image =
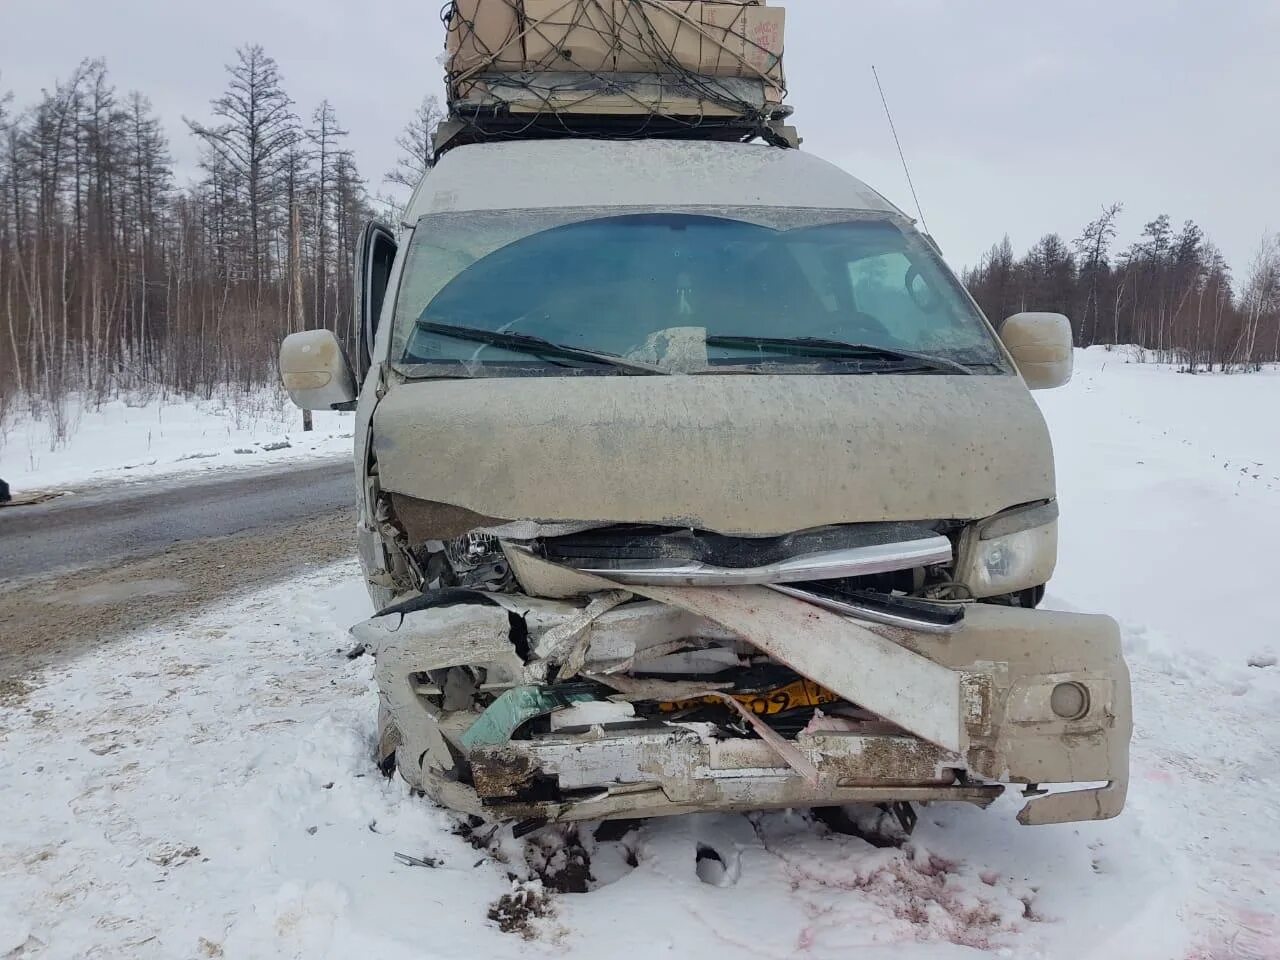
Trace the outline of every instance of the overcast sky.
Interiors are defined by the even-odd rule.
[[[1007,231],[1019,252],[1047,231],[1059,231],[1069,240],[1107,202],[1124,201],[1121,242],[1129,242],[1158,212],[1199,222],[1240,275],[1264,229],[1280,230],[1280,0],[1121,0],[1056,3],[998,0],[789,0],[786,63],[796,121],[808,149],[847,168],[908,210],[912,202],[873,82],[873,62],[885,86],[929,226],[954,267],[972,263]],[[195,172],[195,148],[180,117],[208,118],[208,102],[224,87],[224,66],[239,43],[260,42],[279,63],[289,92],[305,117],[324,96],[333,101],[372,189],[382,189],[381,176],[395,161],[394,138],[424,92],[440,92],[441,0],[0,0],[0,91],[9,88],[23,105],[68,74],[82,57],[105,57],[118,87],[147,93],[168,125],[180,171]]]

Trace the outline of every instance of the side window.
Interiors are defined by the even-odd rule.
[[[389,278],[397,250],[397,244],[390,227],[377,221],[372,221],[365,225],[357,244],[358,256],[355,279],[355,301],[359,342],[359,364],[358,375],[362,381],[370,365],[379,320],[386,295]]]

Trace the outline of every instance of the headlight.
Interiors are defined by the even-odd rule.
[[[975,597],[995,596],[1041,585],[1048,581],[1056,564],[1057,542],[1057,503],[1050,503],[1005,512],[980,523],[966,550],[957,579],[968,586]]]

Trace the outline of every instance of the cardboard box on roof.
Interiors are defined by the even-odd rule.
[[[783,86],[782,66],[784,10],[751,0],[456,0],[448,38],[449,70],[452,76],[477,72],[576,71],[595,73],[673,73],[684,71],[711,76],[762,77],[779,86]]]
[[[698,0],[637,0],[615,0],[615,16],[618,27],[618,40],[616,68],[619,72],[667,72],[660,67],[667,57],[687,69],[697,73],[701,56],[702,37],[701,28],[703,3]]]
[[[745,34],[747,10],[760,8],[736,3],[703,2],[700,11],[703,31],[699,63],[700,70],[711,75],[740,75],[745,59]]]
[[[580,70],[590,72],[613,72],[617,69],[615,60],[616,34],[616,13],[614,0],[523,0],[526,32],[524,38],[527,69],[556,70]]]
[[[454,0],[446,36],[447,69],[450,75],[479,70],[517,71],[525,68],[526,60],[518,14],[519,0]]]
[[[782,67],[784,11],[753,0],[616,0],[619,41],[616,69],[620,72],[671,72],[670,60],[689,72],[711,76],[742,76],[763,77],[779,85],[783,84]]]
[[[760,6],[748,9],[742,34],[745,42],[744,54],[747,65],[743,75],[761,75],[781,84],[783,80],[782,73],[782,56],[784,45],[785,23],[785,8]]]

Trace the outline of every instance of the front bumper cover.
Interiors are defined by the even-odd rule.
[[[702,618],[712,629],[735,634],[888,721],[859,732],[819,732],[789,741],[818,775],[804,776],[764,739],[725,739],[710,725],[652,719],[563,730],[521,739],[461,746],[481,711],[441,709],[423,690],[424,673],[457,664],[482,665],[513,677],[528,669],[511,638],[522,600],[530,625],[556,622],[545,600],[494,596],[503,606],[460,606],[422,611],[390,625],[375,618],[355,630],[374,650],[385,709],[398,735],[397,762],[405,778],[445,805],[497,819],[569,820],[896,800],[958,800],[986,805],[1008,784],[1075,786],[1031,797],[1018,818],[1028,824],[1110,818],[1121,812],[1126,794],[1131,717],[1129,680],[1116,624],[1111,618],[977,604],[969,607],[962,627],[944,635],[850,620],[763,588],[630,588],[662,603],[673,616]],[[1087,706],[1080,716],[1064,720],[1051,709],[1052,690],[1065,682],[1087,690]],[[590,626],[592,648],[615,642],[631,607],[623,605]]]

